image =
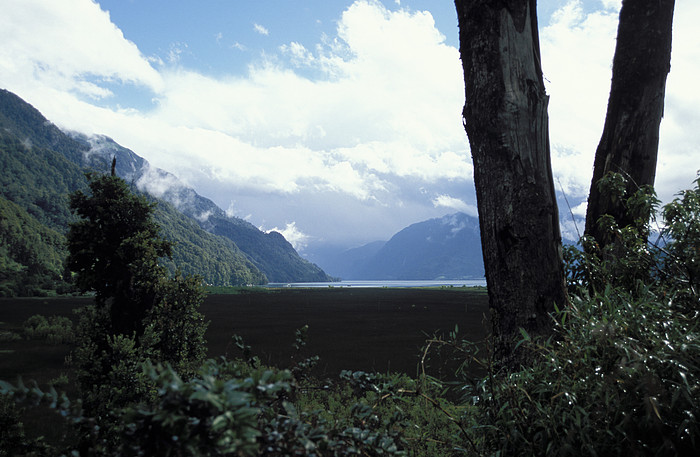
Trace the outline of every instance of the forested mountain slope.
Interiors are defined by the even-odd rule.
[[[107,173],[113,155],[117,157],[117,174],[148,193],[147,178],[157,172],[176,180],[172,175],[151,168],[145,160],[103,136],[89,138],[78,134],[67,135],[46,119],[35,109],[10,92],[0,89],[0,238],[0,295],[22,295],[43,294],[64,289],[62,260],[65,256],[64,240],[68,225],[73,219],[68,204],[68,194],[87,187],[84,173],[91,169]],[[210,214],[218,209],[218,222],[204,231],[200,213],[171,205],[165,195],[151,196],[159,203],[155,214],[165,236],[176,243],[172,261],[165,262],[170,270],[177,268],[186,273],[200,274],[208,283],[220,285],[261,284],[269,279],[287,281],[323,280],[328,277],[317,267],[302,259],[280,234],[265,234],[246,222],[233,220],[209,200],[199,196],[193,190],[179,184],[183,188],[170,196],[186,193],[200,206],[209,207]],[[237,225],[260,234],[242,236],[235,230],[218,228],[228,236],[219,236],[213,228]],[[250,252],[243,251],[236,243],[235,236],[240,237]],[[267,276],[260,266],[270,267],[272,275]]]
[[[105,136],[88,136],[72,133],[71,137],[89,149],[85,159],[92,167],[107,166],[113,157],[117,158],[117,174],[135,185],[141,190],[161,200],[170,203],[180,212],[189,217],[207,232],[221,236],[233,242],[267,278],[271,282],[302,282],[327,281],[332,280],[321,268],[302,258],[285,238],[277,232],[263,232],[245,220],[229,216],[211,200],[198,194],[169,172],[153,167],[144,159]]]

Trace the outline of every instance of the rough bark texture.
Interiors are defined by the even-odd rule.
[[[659,126],[663,115],[666,79],[670,69],[670,65],[674,0],[624,0],[620,13],[617,41],[613,64],[611,90],[603,133],[595,155],[594,170],[589,196],[585,232],[602,244],[606,241],[595,225],[604,213],[613,216],[620,227],[628,226],[633,222],[632,215],[627,214],[619,201],[612,200],[609,195],[599,192],[597,182],[609,172],[619,173],[628,178],[628,192],[633,192],[641,186],[654,184],[659,138]]]
[[[563,305],[567,300],[563,269],[559,221],[551,170],[547,108],[548,102],[541,70],[535,0],[456,0],[460,34],[460,50],[465,78],[466,101],[463,114],[472,154],[486,276],[497,344],[497,357],[511,365],[511,352],[521,327],[533,335],[546,335],[552,331],[552,322],[548,315],[556,304]]]

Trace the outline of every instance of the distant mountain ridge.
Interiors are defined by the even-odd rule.
[[[356,248],[340,251],[330,249],[324,252],[316,251],[314,260],[332,275],[348,280],[422,280],[445,279],[475,279],[484,277],[484,271],[478,220],[461,212],[413,224],[398,232],[388,242],[375,242]]]
[[[110,162],[113,156],[117,158],[117,174],[149,194],[173,205],[176,209],[197,222],[204,231],[232,240],[267,277],[270,282],[303,282],[328,281],[332,279],[322,269],[299,256],[291,244],[278,232],[264,232],[243,219],[229,216],[211,200],[201,196],[191,188],[185,185],[173,174],[152,166],[144,159],[104,135],[87,136],[79,133],[68,132],[72,137],[86,146],[90,146],[86,161],[92,166]]]
[[[282,235],[262,232],[245,221],[229,217],[210,200],[200,196],[177,180],[175,176],[150,166],[147,161],[107,137],[99,135],[89,137],[76,133],[66,134],[45,118],[38,111],[11,92],[0,89],[0,224],[0,295],[29,293],[28,289],[47,290],[60,287],[64,273],[55,261],[45,262],[41,259],[65,258],[65,246],[44,232],[43,226],[62,238],[73,218],[68,207],[68,193],[86,188],[85,169],[108,171],[113,156],[117,158],[116,173],[158,201],[155,217],[166,237],[176,242],[173,261],[168,266],[174,270],[175,264],[185,272],[199,274],[208,282],[221,285],[260,284],[269,281],[325,281],[330,279],[319,267],[301,258]],[[156,176],[173,186],[154,196],[154,186],[147,186]],[[21,237],[35,239],[34,243],[27,243]],[[43,239],[52,239],[48,245]]]

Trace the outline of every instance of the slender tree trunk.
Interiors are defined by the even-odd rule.
[[[507,364],[513,365],[512,351],[522,328],[532,335],[547,335],[553,330],[549,314],[555,306],[567,303],[561,248],[561,236],[551,168],[547,113],[548,97],[545,91],[541,69],[536,11],[536,0],[456,0],[460,34],[460,52],[464,70],[466,99],[463,116],[472,152],[485,268],[496,339],[496,355]]]
[[[641,186],[654,184],[659,138],[659,126],[663,115],[666,79],[670,69],[670,65],[674,0],[623,0],[619,21],[617,41],[613,64],[611,88],[603,133],[595,155],[594,171],[589,194],[585,233],[603,245],[607,241],[597,227],[597,220],[604,214],[612,215],[621,228],[632,224],[634,215],[628,214],[620,201],[599,190],[597,182],[609,172],[620,173],[628,179],[627,192],[634,192]]]

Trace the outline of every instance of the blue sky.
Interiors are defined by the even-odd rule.
[[[61,128],[108,135],[162,169],[166,169],[237,217],[242,217],[265,230],[278,229],[301,251],[326,243],[353,245],[386,238],[411,223],[459,211],[476,214],[471,159],[461,120],[463,84],[458,52],[456,16],[451,0],[244,1],[240,0],[167,1],[157,0],[0,0],[0,86],[21,95]],[[541,0],[538,7],[544,71],[550,100],[550,127],[553,167],[558,187],[565,191],[577,217],[583,216],[594,154],[604,120],[620,0]],[[700,92],[695,81],[700,73],[700,39],[695,22],[700,13],[698,0],[676,1],[672,69],[668,82],[656,186],[666,202],[680,189],[689,186],[700,166]],[[573,222],[563,217],[562,228],[570,237],[576,233]]]

